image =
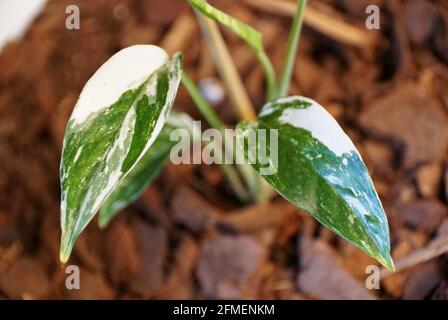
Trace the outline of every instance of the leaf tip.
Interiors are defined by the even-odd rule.
[[[60,259],[61,263],[65,264],[68,260],[69,259],[69,255],[64,252],[61,251],[60,254]]]
[[[62,263],[66,263],[69,259],[74,245],[74,239],[73,234],[69,233],[67,233],[63,231],[62,234],[61,238],[60,251],[60,260]]]
[[[376,259],[381,263],[381,264],[389,270],[393,272],[395,272],[395,266],[392,258],[390,254],[388,252],[387,254],[383,255]]]
[[[61,263],[65,264],[69,260],[71,252],[71,248],[69,248],[66,246],[62,244],[61,243],[60,254],[60,259]]]

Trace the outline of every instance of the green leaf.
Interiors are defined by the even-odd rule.
[[[294,205],[310,214],[321,223],[371,256],[388,268],[393,269],[393,262],[390,253],[389,233],[387,219],[364,162],[350,139],[327,111],[313,100],[302,97],[290,97],[279,99],[265,105],[261,111],[257,121],[239,123],[237,133],[240,140],[240,147],[247,143],[254,132],[260,134],[260,129],[268,130],[273,128],[274,137],[258,144],[251,142],[256,148],[244,148],[245,158],[255,159],[253,166],[263,177],[270,184],[284,197]],[[265,151],[267,156],[265,160],[258,156],[261,151]],[[266,170],[268,166],[262,163],[270,163],[270,170]]]
[[[76,239],[123,178],[146,153],[156,139],[163,127],[176,95],[182,69],[182,57],[177,54],[171,60],[161,48],[149,45],[138,45],[121,50],[109,59],[92,77],[83,89],[67,126],[65,136],[60,169],[61,187],[61,226],[62,230],[60,254],[61,261],[67,262]]]
[[[275,95],[275,71],[271,63],[264,50],[261,33],[252,27],[240,21],[225,13],[210,5],[204,0],[187,0],[189,4],[205,16],[214,20],[222,24],[228,28],[249,45],[253,50],[262,67],[266,77],[268,93],[268,100]]]
[[[176,113],[172,111],[166,123],[156,140],[141,159],[127,175],[123,178],[115,189],[102,206],[99,215],[99,225],[103,229],[119,211],[135,201],[158,175],[161,169],[168,159],[172,147],[179,142],[170,140],[170,135],[173,130],[179,127],[185,127],[193,121],[188,115]]]

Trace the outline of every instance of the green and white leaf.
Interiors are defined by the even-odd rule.
[[[169,139],[169,133],[172,128],[165,126],[160,133],[156,140],[151,146],[142,158],[126,176],[121,179],[117,186],[102,206],[100,210],[98,223],[101,228],[106,227],[113,217],[121,210],[136,200],[157,176],[168,158],[173,143]]]
[[[247,143],[253,131],[277,129],[278,139],[278,156],[275,160],[275,147],[270,139],[266,139],[268,160],[271,166],[271,175],[266,175],[266,161],[254,161],[253,167],[261,174],[264,172],[263,178],[277,190],[285,198],[299,208],[307,212],[324,225],[368,254],[390,269],[394,269],[390,251],[389,231],[387,219],[364,162],[350,139],[343,131],[334,118],[321,106],[311,99],[296,96],[276,100],[265,105],[261,111],[257,121],[245,122],[238,125],[238,137]],[[255,157],[259,151],[254,148],[244,148],[245,158]]]
[[[191,131],[191,125],[193,121],[187,114],[178,113],[171,111],[166,123],[156,140],[141,159],[134,167],[119,183],[112,193],[107,199],[100,210],[99,217],[99,225],[103,229],[119,211],[127,206],[137,199],[158,175],[160,171],[168,159],[172,147],[179,142],[170,139],[170,135],[173,130],[179,128],[186,128]]]
[[[60,254],[61,261],[67,261],[78,236],[123,178],[146,153],[156,139],[163,127],[176,95],[182,70],[182,58],[178,53],[170,60],[165,51],[158,47],[150,45],[137,45],[119,51],[100,67],[84,87],[68,123],[64,139],[60,171],[61,185],[61,226],[62,230]]]
[[[191,6],[192,6],[204,15],[222,24],[230,29],[256,51],[263,51],[262,37],[261,33],[252,27],[217,9],[209,4],[204,0],[187,0]]]

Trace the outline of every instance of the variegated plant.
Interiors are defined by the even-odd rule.
[[[191,120],[187,115],[170,112],[181,80],[210,124],[222,130],[224,126],[190,79],[183,71],[181,53],[169,58],[163,49],[150,45],[138,45],[121,50],[110,58],[89,80],[82,91],[67,126],[65,136],[60,169],[61,185],[61,261],[67,262],[77,237],[99,211],[99,225],[104,228],[118,212],[137,198],[157,175],[167,160],[171,149],[177,142],[170,141],[170,133],[174,128],[183,127],[191,132]],[[279,81],[276,81],[272,66],[263,49],[261,35],[254,29],[211,6],[203,0],[186,0],[198,13],[219,22],[228,27],[251,46],[265,71],[268,95],[268,100],[256,119],[240,122],[237,127],[240,141],[244,142],[249,131],[277,129],[278,141],[277,171],[271,175],[263,175],[264,179],[287,200],[392,270],[393,262],[390,255],[389,233],[387,219],[366,167],[354,145],[335,120],[324,108],[311,99],[297,96],[285,97],[289,84],[306,1],[299,1],[291,33],[285,65]],[[236,182],[246,175],[237,174],[234,167],[223,166],[224,173],[236,192],[243,195],[249,181],[242,187]],[[263,168],[257,163],[252,165],[257,172]],[[270,149],[270,142],[266,140],[266,150]],[[248,147],[242,151],[248,157]]]

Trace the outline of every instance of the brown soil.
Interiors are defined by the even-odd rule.
[[[206,77],[216,77],[216,73],[191,11],[182,0],[122,0],[96,1],[52,0],[22,39],[7,46],[0,55],[0,298],[19,299],[55,298],[59,299],[200,298],[326,299],[383,298],[403,299],[448,298],[448,260],[443,255],[418,264],[411,261],[405,270],[383,279],[380,290],[365,290],[366,267],[374,261],[278,197],[271,204],[243,206],[236,200],[216,166],[168,166],[143,197],[117,217],[107,229],[101,232],[94,222],[81,234],[69,263],[79,266],[81,271],[81,290],[67,290],[65,268],[59,263],[59,191],[58,170],[62,139],[68,117],[85,82],[108,57],[121,48],[137,43],[161,43],[169,52],[184,51],[186,68],[197,81]],[[390,221],[392,250],[395,262],[421,251],[426,254],[434,251],[433,241],[448,239],[447,191],[448,187],[448,4],[444,1],[403,0],[375,1],[326,0],[309,4],[319,9],[322,3],[336,10],[351,23],[363,29],[366,4],[376,3],[382,8],[381,31],[363,31],[376,34],[374,45],[362,48],[341,43],[306,27],[302,37],[291,93],[308,96],[320,102],[338,119],[358,147],[368,166]],[[278,71],[286,48],[289,19],[246,6],[243,1],[220,1],[212,3],[263,31],[268,52]],[[262,73],[250,50],[230,33],[223,30],[252,101],[259,107],[264,97]],[[81,30],[67,30],[65,9],[68,4],[79,4],[81,11]],[[196,118],[201,117],[182,88],[174,109],[186,111]],[[235,122],[232,106],[225,101],[215,107],[229,125]]]

